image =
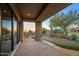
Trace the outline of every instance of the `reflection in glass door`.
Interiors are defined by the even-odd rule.
[[[2,51],[4,54],[8,54],[11,50],[11,20],[2,20]]]
[[[7,4],[1,4],[0,11],[0,55],[5,56],[9,54],[10,52],[14,50],[16,45],[17,45],[19,41],[18,37],[19,39],[19,34],[18,36],[19,30],[19,25],[18,20],[16,16],[14,16],[14,14],[10,8]]]
[[[1,28],[2,32],[1,33],[2,42],[1,45],[1,51],[2,55],[8,55],[10,53],[11,49],[11,31],[12,33],[11,24],[11,12],[9,8],[5,5],[2,5],[1,12],[1,23],[2,21],[1,25],[2,23]]]
[[[1,8],[0,10],[0,56],[1,54]]]
[[[17,37],[18,39],[17,32],[18,34],[17,29],[17,20],[15,16],[13,16],[13,35],[14,47],[17,45]]]

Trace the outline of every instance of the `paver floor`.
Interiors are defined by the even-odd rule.
[[[28,38],[23,41],[25,42],[22,42],[14,54],[14,56],[66,56],[68,55],[63,52],[59,50],[54,48],[54,47],[49,45],[46,43],[42,41],[35,41],[35,40],[31,38]]]

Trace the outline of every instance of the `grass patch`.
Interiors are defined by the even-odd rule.
[[[79,45],[76,44],[74,45],[63,44],[60,42],[61,43],[57,42],[59,43],[56,42],[50,41],[48,42],[54,43],[54,44],[63,48],[74,50],[75,50],[79,51]],[[48,40],[47,39],[47,41],[48,41]]]

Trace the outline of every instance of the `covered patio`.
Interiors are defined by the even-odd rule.
[[[40,3],[36,4],[38,3],[34,3],[30,4],[32,3],[28,4],[22,4],[18,3],[20,4],[9,4],[13,11],[16,15],[18,18],[20,22],[20,40],[21,42],[19,46],[16,50],[12,55],[17,56],[55,56],[53,55],[58,56],[64,56],[69,55],[55,48],[54,49],[54,45],[52,46],[51,46],[48,44],[42,41],[41,42],[42,30],[42,22],[59,11],[64,8],[70,5],[71,4],[61,3],[55,3],[57,4],[51,3],[52,4],[44,3],[46,4],[42,3]],[[24,39],[23,26],[23,22],[35,22],[35,40],[31,38]]]
[[[3,28],[6,28],[7,27],[7,30],[9,30],[8,28],[10,28],[9,35],[10,33],[9,37],[11,37],[7,40],[5,36],[6,42],[5,40],[1,41],[0,42],[3,42],[1,43],[1,47],[2,49],[0,51],[1,55],[3,54],[15,56],[50,56],[57,55],[55,56],[59,55],[58,56],[64,55],[62,56],[66,55],[70,55],[68,54],[67,54],[57,49],[56,50],[53,46],[55,45],[52,46],[48,44],[43,41],[42,40],[42,22],[49,18],[50,17],[64,8],[70,5],[71,4],[65,3],[12,3],[8,4],[0,4],[1,6],[0,10],[1,14],[0,13],[1,17],[0,22],[1,28],[0,27],[1,33],[0,32],[1,36],[1,40],[3,39],[2,34],[3,33],[5,32],[1,29]],[[24,38],[24,33],[23,28],[24,30],[23,23],[24,22],[31,22],[35,23],[35,37],[34,39],[30,38]],[[8,52],[9,53],[6,53],[6,49]],[[2,52],[3,49],[5,52]],[[3,26],[4,24],[5,26],[5,27]],[[7,22],[2,22],[5,21]],[[2,43],[5,42],[7,43]],[[4,35],[6,35],[5,33]],[[18,44],[19,43],[21,44]],[[3,47],[5,48],[2,48]],[[13,54],[10,54],[11,53]],[[8,25],[8,27],[7,26]]]
[[[35,33],[35,37],[36,41],[40,41],[42,34],[41,36],[42,32],[41,34],[42,28],[42,22],[48,18],[56,13],[62,9],[70,5],[71,4],[65,3],[49,3],[51,4],[45,3],[30,3],[24,4],[18,3],[20,4],[9,4],[13,11],[15,13],[18,18],[20,22],[20,40],[23,41],[24,39],[23,35],[24,37],[23,30],[23,22],[35,22],[35,31],[36,29]]]

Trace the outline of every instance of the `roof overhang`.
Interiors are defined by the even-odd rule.
[[[45,3],[24,3],[26,4],[21,3],[17,4],[19,3],[15,4],[10,4],[11,7],[14,12],[18,18],[19,19],[22,21],[33,22],[41,22],[45,20],[59,11],[66,7],[70,5],[69,3],[49,3],[51,4]],[[30,13],[29,15],[28,17],[28,13]]]

